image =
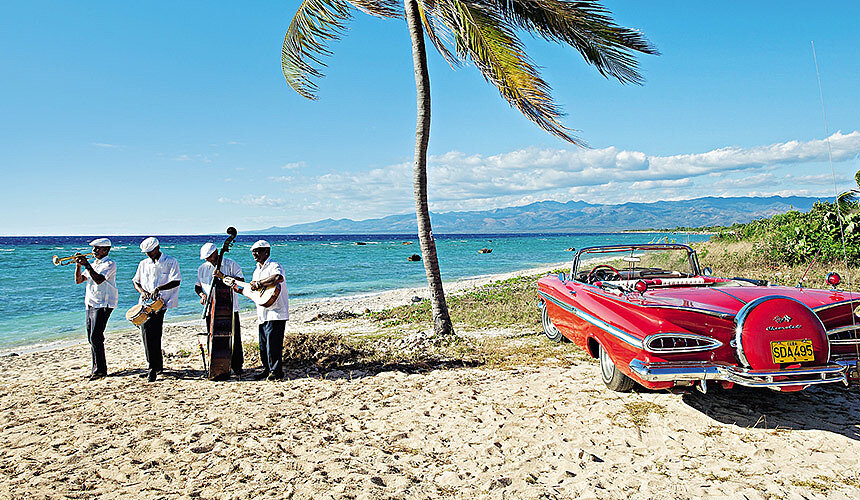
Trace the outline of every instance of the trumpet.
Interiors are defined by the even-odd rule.
[[[94,257],[94,252],[90,252],[86,254],[77,254],[61,258],[56,255],[52,257],[53,264],[56,266],[63,266],[67,265],[72,264],[77,257],[82,256],[87,258]]]

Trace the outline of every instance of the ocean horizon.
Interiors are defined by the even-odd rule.
[[[249,279],[255,266],[249,249],[253,241],[263,238],[272,244],[272,259],[283,264],[291,305],[383,292],[388,290],[427,286],[423,262],[408,262],[409,255],[421,253],[415,234],[280,235],[239,234],[227,256],[238,262]],[[88,241],[101,235],[76,236],[0,236],[0,352],[42,344],[86,339],[84,324],[84,285],[74,284],[74,266],[53,266],[52,255],[65,256],[89,251]],[[435,234],[442,277],[447,282],[471,277],[510,272],[570,261],[573,256],[569,248],[621,242],[647,242],[668,237],[684,244],[707,239],[708,235],[655,233],[523,233],[501,234]],[[163,253],[178,258],[182,275],[179,306],[168,313],[167,322],[189,321],[201,318],[202,308],[194,292],[200,245],[212,241],[220,250],[225,235],[158,235]],[[130,282],[143,255],[138,246],[144,235],[109,235],[113,245],[110,255],[118,264],[117,279],[119,302],[108,323],[107,334],[132,327],[125,317],[126,310],[138,302],[138,295]],[[254,311],[253,303],[240,297],[241,311]],[[477,253],[482,248],[491,248],[493,253]]]

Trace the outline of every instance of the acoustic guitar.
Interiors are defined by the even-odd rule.
[[[235,286],[240,288],[239,293],[253,301],[256,304],[263,307],[268,307],[275,303],[279,296],[281,291],[281,284],[279,283],[273,286],[256,290],[252,290],[249,283],[238,280],[234,278],[225,276],[222,281],[227,285],[231,287]]]

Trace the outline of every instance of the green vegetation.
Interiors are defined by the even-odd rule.
[[[842,223],[840,225],[840,214],[835,203],[817,202],[809,212],[792,211],[765,219],[756,220],[746,224],[736,224],[718,231],[713,240],[727,242],[745,241],[753,244],[752,253],[778,265],[790,265],[807,264],[815,260],[819,262],[843,261],[843,233],[845,240],[845,255],[850,266],[857,266],[860,261],[860,210],[841,215]]]
[[[769,218],[755,220],[746,224],[737,224],[719,229],[710,241],[692,245],[697,249],[700,267],[711,267],[717,276],[762,279],[774,284],[794,286],[802,280],[805,287],[826,288],[825,277],[830,271],[837,271],[843,278],[842,289],[860,290],[845,264],[846,257],[850,268],[855,268],[860,262],[860,210],[842,214],[842,223],[840,229],[840,216],[836,203],[817,202],[809,212],[792,211]],[[845,239],[844,254],[842,240],[843,232]],[[848,286],[849,276],[853,282]]]
[[[453,321],[457,324],[465,325],[472,329],[501,327],[525,330],[540,330],[540,318],[537,312],[537,281],[541,276],[536,275],[512,278],[488,284],[460,295],[453,295],[448,298],[449,310]],[[426,322],[430,317],[430,302],[425,300],[415,304],[403,306],[368,314],[370,318],[380,323],[382,327],[387,327]]]

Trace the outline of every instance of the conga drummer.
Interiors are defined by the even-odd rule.
[[[161,342],[164,316],[167,309],[173,308],[178,305],[178,295],[181,276],[178,261],[174,258],[164,254],[160,250],[159,241],[153,237],[148,237],[140,243],[140,250],[147,255],[139,264],[132,281],[135,288],[140,294],[139,305],[147,304],[150,299],[160,298],[164,303],[164,307],[150,313],[148,318],[140,325],[148,368],[147,374],[143,375],[151,382],[155,381],[158,375],[163,369],[163,357],[161,347]]]

